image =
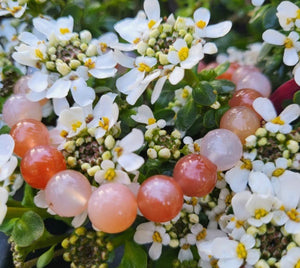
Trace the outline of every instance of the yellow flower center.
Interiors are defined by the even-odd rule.
[[[137,39],[134,39],[133,43],[136,44],[138,44],[140,42],[140,38],[135,38]]]
[[[238,258],[243,259],[245,259],[247,256],[247,252],[245,247],[244,244],[240,243],[238,243],[238,245],[236,249],[237,254]]]
[[[17,41],[18,39],[17,35],[13,35],[11,39],[11,41]]]
[[[212,260],[210,260],[211,267],[214,268],[219,268],[218,264],[218,260],[214,259]]]
[[[196,152],[200,152],[200,148],[199,144],[195,143],[194,144],[194,151]]]
[[[241,169],[245,169],[252,170],[252,166],[253,168],[251,160],[247,159],[243,159],[243,164],[241,165]]]
[[[260,209],[256,209],[255,212],[255,217],[256,219],[260,219],[268,214],[268,213],[265,209],[261,208]]]
[[[115,169],[113,168],[109,168],[108,170],[107,168],[106,174],[105,172],[104,178],[109,181],[111,181],[115,178],[116,174]]]
[[[68,28],[60,28],[60,30],[59,30],[62,35],[63,33],[63,35],[71,32],[70,31]]]
[[[206,237],[207,233],[206,228],[203,228],[203,230],[197,234],[196,239],[198,241],[202,240]]]
[[[192,206],[196,206],[198,203],[198,199],[196,197],[192,197],[190,201],[190,202]]]
[[[294,268],[300,268],[300,258],[295,265]]]
[[[296,14],[296,18],[299,19],[300,19],[300,9],[298,9]]]
[[[123,152],[123,148],[121,147],[117,147],[113,150],[117,153],[118,158],[119,157],[121,156]]]
[[[98,124],[99,126],[107,131],[109,127],[109,118],[105,117],[102,117],[102,121],[101,119]]]
[[[43,54],[40,49],[35,49],[35,55],[42,60],[43,60],[44,56],[43,58]]]
[[[293,47],[293,43],[292,39],[291,39],[287,37],[284,42],[285,47],[288,48],[292,48]]]
[[[185,250],[186,250],[190,248],[190,245],[188,244],[184,244],[181,248]]]
[[[103,42],[100,43],[100,48],[103,53],[106,52],[107,48],[107,44]]]
[[[188,89],[184,88],[181,95],[183,99],[185,99],[189,97],[189,93]]]
[[[284,125],[285,123],[280,117],[280,116],[276,117],[275,118],[270,121],[275,124]]]
[[[156,23],[154,20],[150,20],[148,24],[148,28],[151,29]]]
[[[287,212],[288,217],[293,221],[298,222],[300,222],[300,214],[297,210],[293,208],[292,210],[291,208],[291,210]]]
[[[75,133],[79,127],[80,128],[82,124],[82,122],[78,121],[76,121],[76,122],[72,124],[72,129]]]
[[[66,130],[63,130],[60,132],[60,136],[64,138],[68,135],[68,132]]]
[[[244,223],[244,222],[245,221],[237,220],[235,225],[237,229],[238,228],[239,228],[243,227]]]
[[[159,232],[155,231],[153,234],[152,239],[153,237],[153,241],[158,243],[162,243],[162,238]]]
[[[89,59],[85,61],[84,65],[90,69],[95,68],[95,62],[92,61],[92,59]]]
[[[150,68],[147,64],[143,63],[140,63],[138,69],[140,72],[150,72],[151,68],[151,66]]]
[[[281,176],[285,171],[285,169],[283,168],[278,168],[274,170],[272,174],[272,176],[277,177]]]
[[[148,125],[152,125],[152,124],[156,123],[156,119],[154,118],[149,118],[148,121]]]
[[[198,27],[202,29],[205,28],[206,24],[206,22],[202,20],[200,20],[196,23],[197,27]]]
[[[182,47],[178,52],[178,56],[181,62],[182,61],[183,61],[187,59],[189,54],[189,50],[188,47]]]
[[[229,206],[231,204],[232,196],[233,195],[229,194],[225,197],[225,200],[224,200],[227,206]]]
[[[7,8],[7,10],[13,14],[14,14],[21,10],[23,8],[21,6],[17,6],[12,8]]]

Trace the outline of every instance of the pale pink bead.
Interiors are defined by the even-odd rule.
[[[236,84],[251,72],[259,72],[259,69],[254,66],[252,66],[244,65],[240,67],[233,73],[232,78],[232,82]]]
[[[87,207],[88,201],[92,193],[92,189],[90,184],[88,180],[84,175],[79,172],[72,170],[66,170],[59,172],[53,176],[47,184],[45,191],[46,202],[53,211],[60,216],[65,217],[71,217],[76,216],[82,213]]]
[[[24,76],[20,78],[15,84],[13,90],[14,94],[27,94],[30,90],[28,86],[28,81],[30,78],[30,76]]]
[[[88,212],[89,218],[93,225],[97,228],[107,233],[116,233],[121,232],[129,228],[134,221],[136,217],[137,213],[137,203],[136,198],[132,192],[125,186],[121,184],[117,183],[106,183],[108,184],[101,185],[98,189],[94,191],[90,198],[88,206]]]
[[[24,94],[14,94],[8,98],[4,104],[2,112],[5,123],[10,127],[11,127],[18,122],[23,119],[34,119],[38,121],[41,121],[42,117],[42,108],[39,102],[32,102],[28,100]]]
[[[255,90],[259,92],[263,97],[269,97],[271,92],[271,84],[268,78],[263,74],[259,72],[249,72],[248,75],[244,76],[245,77],[237,82],[236,83],[236,90],[238,90],[246,88],[250,88]]]
[[[237,135],[230,131],[226,129],[216,129],[209,132],[205,135],[201,141],[200,153],[205,156],[214,163],[217,167],[217,171],[222,171],[227,170],[233,167],[240,159],[242,155],[242,145],[240,140]]]

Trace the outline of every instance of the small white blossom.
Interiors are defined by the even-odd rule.
[[[289,1],[282,1],[278,6],[276,15],[277,15],[279,22],[284,31],[289,31],[295,26],[300,27],[299,11],[299,7],[295,4]]]
[[[300,247],[294,247],[287,251],[287,254],[282,257],[279,263],[280,267],[289,268],[297,268],[300,264]]]
[[[0,187],[0,225],[1,225],[6,215],[7,209],[6,202],[7,204],[8,196],[9,196],[8,192],[4,187]]]
[[[23,5],[19,5],[18,1],[8,0],[3,0],[5,1],[1,1],[0,10],[0,16],[4,16],[8,14],[14,15],[13,16],[16,18],[20,18],[24,13],[26,9],[27,5],[27,3],[26,3]]]

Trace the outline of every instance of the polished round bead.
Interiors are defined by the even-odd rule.
[[[249,88],[253,89],[257,91],[264,97],[269,97],[271,92],[271,84],[269,80],[265,75],[260,72],[250,72],[240,80],[236,83],[236,90],[244,89],[245,88]]]
[[[229,80],[231,81],[233,76],[236,71],[240,66],[238,63],[233,62],[231,63],[230,63],[229,67],[224,73],[217,77],[217,79],[224,79]]]
[[[246,76],[250,73],[253,72],[260,72],[260,70],[254,66],[247,65],[243,65],[236,69],[232,76],[232,82],[236,84]]]
[[[13,93],[13,95],[9,97],[6,101],[3,106],[2,115],[3,113],[3,119],[8,126],[11,127],[18,122],[23,119],[34,119],[38,121],[41,121],[42,117],[42,108],[39,102],[32,102],[27,99],[25,95],[21,94],[14,95]]]
[[[66,169],[66,163],[64,157],[61,152],[52,146],[48,145],[39,145],[26,152],[24,156],[21,161],[21,173],[24,179],[31,187],[39,189],[44,189],[51,178],[58,172]]]
[[[133,193],[124,185],[117,183],[108,183],[102,185],[96,190],[94,191],[89,200],[88,205],[88,212],[89,218],[93,225],[98,229],[104,232],[109,233],[118,233],[123,231],[130,227],[134,221],[137,215],[137,202],[135,197]]]
[[[192,197],[201,197],[206,195],[210,193],[214,188],[217,181],[217,166],[204,156],[197,154],[190,154],[181,158],[176,164],[173,173],[173,177],[175,181],[179,184],[183,191],[184,195]]]
[[[233,97],[229,100],[228,105],[229,103],[230,107],[241,106],[246,106],[251,109],[253,110],[252,104],[255,99],[262,96],[259,92],[253,89],[248,88],[244,88],[234,92]]]
[[[243,144],[245,143],[245,138],[255,133],[255,132],[260,126],[260,120],[255,112],[251,109],[245,106],[238,106],[230,108],[227,112],[226,110],[225,114],[222,117],[220,123],[220,128],[223,129],[227,129],[231,131],[237,135]]]
[[[171,177],[163,175],[155,175],[150,177],[143,182],[138,192],[137,200],[139,208],[144,217],[151,221],[156,222],[165,222],[170,220],[174,218],[180,211],[182,207],[183,203],[183,192],[181,188],[175,180]]]
[[[87,209],[88,201],[92,193],[92,189],[90,184],[87,178],[81,173],[77,171],[71,170],[65,170],[55,174],[50,180],[47,185],[45,189],[45,193],[46,201],[50,209],[51,209],[57,214],[62,217],[71,217],[79,215]]]
[[[205,135],[201,141],[200,153],[206,157],[216,165],[218,171],[222,171],[227,170],[231,168],[239,161],[242,156],[243,149],[242,144],[240,140],[237,135],[230,131],[226,129],[216,129],[209,132]]]
[[[22,158],[26,152],[34,147],[38,145],[48,145],[50,142],[49,137],[49,133],[46,126],[42,123],[36,120],[32,119],[24,119],[14,125],[11,129],[10,134],[13,138],[15,142],[14,153]]]
[[[28,81],[30,78],[30,76],[22,76],[15,84],[13,90],[14,94],[26,94],[31,91],[30,90],[28,86]]]

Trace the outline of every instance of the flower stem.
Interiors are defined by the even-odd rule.
[[[8,219],[21,217],[25,212],[29,211],[33,211],[40,215],[42,218],[46,218],[50,216],[49,215],[46,211],[46,210],[38,208],[32,207],[33,208],[15,207],[7,207],[7,209],[6,218]]]

